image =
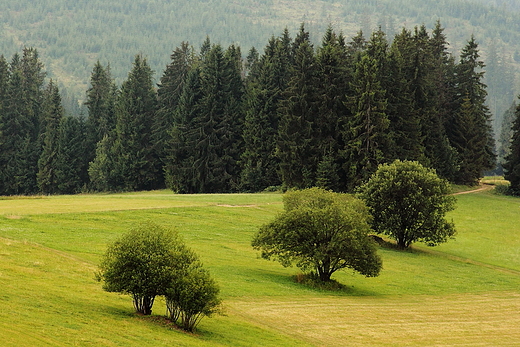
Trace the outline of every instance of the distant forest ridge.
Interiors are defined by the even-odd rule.
[[[475,36],[487,66],[485,80],[488,86],[488,104],[494,116],[495,133],[499,132],[503,113],[509,108],[519,89],[517,76],[520,65],[520,2],[513,0],[426,0],[422,1],[400,0],[323,0],[319,1],[301,0],[244,0],[240,1],[220,0],[191,1],[181,0],[55,0],[37,1],[31,0],[3,0],[0,4],[0,53],[8,59],[25,46],[37,48],[49,77],[56,80],[64,97],[65,107],[70,110],[71,104],[83,101],[92,69],[97,59],[103,64],[110,64],[110,69],[118,84],[122,82],[130,69],[135,54],[143,53],[155,73],[155,81],[168,63],[170,54],[182,41],[188,41],[198,49],[206,37],[225,46],[233,43],[241,48],[243,56],[253,46],[262,52],[270,37],[280,35],[285,28],[294,33],[304,21],[314,43],[320,42],[328,26],[332,25],[336,31],[342,31],[347,38],[353,37],[361,29],[368,35],[379,27],[391,37],[405,27],[409,29],[422,24],[431,30],[438,19],[443,26],[452,52],[458,54],[471,35]]]

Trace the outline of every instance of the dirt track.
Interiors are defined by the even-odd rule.
[[[463,194],[476,193],[484,191],[486,191],[494,189],[494,186],[492,185],[486,184],[482,184],[478,189],[466,191],[460,192],[458,192],[451,195],[459,195]]]

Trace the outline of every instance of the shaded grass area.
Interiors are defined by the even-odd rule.
[[[6,345],[27,346],[41,345],[58,346],[81,345],[120,346],[174,345],[179,346],[345,346],[378,345],[382,346],[460,344],[465,340],[486,345],[506,345],[519,337],[512,325],[519,323],[520,269],[519,248],[520,200],[484,192],[457,196],[457,209],[450,214],[459,232],[455,240],[435,248],[418,245],[405,252],[386,247],[379,249],[385,265],[379,278],[369,278],[347,271],[337,273],[333,278],[343,285],[336,291],[319,290],[296,283],[297,269],[281,267],[278,263],[265,261],[249,246],[252,236],[260,225],[269,221],[282,209],[281,194],[179,195],[163,191],[143,193],[69,196],[0,200],[0,284],[4,290],[0,294],[8,309],[0,312],[0,335]],[[147,318],[134,315],[129,297],[104,292],[94,278],[94,273],[107,244],[133,225],[145,219],[177,228],[186,241],[199,255],[221,287],[226,315],[203,320],[196,335],[190,335],[165,327],[160,317]],[[160,299],[154,308],[154,314],[165,315],[164,303]],[[478,310],[478,316],[470,317],[472,310]],[[450,325],[456,334],[448,334]]]

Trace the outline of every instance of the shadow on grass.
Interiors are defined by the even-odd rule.
[[[355,288],[354,286],[349,286],[332,279],[329,281],[323,282],[315,273],[307,274],[300,273],[292,277],[292,281],[296,283],[314,291],[331,295],[358,296],[375,296],[379,295],[378,293],[359,288]]]
[[[422,249],[414,248],[412,244],[408,247],[406,248],[401,248],[393,241],[388,240],[376,235],[368,235],[383,249],[394,251],[401,253],[418,254],[431,254],[427,251]]]

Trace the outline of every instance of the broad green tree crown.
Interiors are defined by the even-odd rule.
[[[303,190],[286,193],[284,197],[284,211],[273,221],[261,227],[251,243],[253,247],[261,251],[263,258],[277,260],[285,267],[294,264],[304,271],[314,273],[324,282],[330,281],[333,273],[341,269],[350,268],[368,277],[377,276],[383,263],[376,252],[376,246],[367,234],[371,231],[369,224],[370,216],[366,207],[362,201],[350,195],[330,192],[317,187]]]
[[[450,193],[450,185],[446,180],[439,178],[433,169],[426,168],[417,162],[396,160],[391,164],[380,165],[378,169],[365,184],[359,188],[359,195],[366,203],[373,217],[372,225],[377,233],[387,235],[396,240],[399,247],[404,249],[408,247],[414,242],[421,241],[431,246],[445,242],[456,233],[453,223],[445,220],[445,214],[454,209],[455,199]]]

